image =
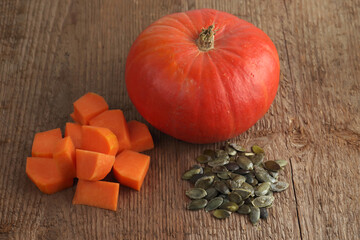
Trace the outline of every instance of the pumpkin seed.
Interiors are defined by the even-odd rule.
[[[252,201],[252,203],[253,205],[260,208],[266,207],[270,205],[271,205],[274,200],[274,197],[272,196],[260,196],[256,198]]]
[[[242,207],[241,205],[237,211],[237,213],[246,215],[250,213],[251,211],[251,209],[249,205],[243,204]]]
[[[216,151],[215,149],[215,156],[216,158],[223,157],[229,157],[226,151],[221,149],[217,149]]]
[[[279,181],[277,183],[271,184],[272,185],[270,187],[271,191],[276,192],[281,192],[285,190],[289,187],[289,184],[287,182]]]
[[[257,154],[251,158],[251,160],[253,164],[253,165],[257,166],[261,164],[263,162],[264,158],[264,154]]]
[[[250,159],[247,159],[249,158],[243,156],[239,156],[237,159],[237,164],[238,164],[240,168],[247,170],[252,170],[253,168],[253,164]]]
[[[203,155],[198,156],[196,159],[196,161],[203,164],[208,162],[212,160],[212,157],[208,155],[203,154]]]
[[[280,170],[281,168],[281,166],[277,163],[274,161],[266,161],[265,163],[264,161],[264,166],[267,170],[275,172]]]
[[[275,162],[282,168],[284,167],[289,163],[285,160],[275,160]]]
[[[188,170],[182,175],[182,179],[184,180],[188,180],[191,179],[192,176],[196,174],[200,174],[203,173],[203,168],[199,166],[195,165],[194,167],[189,170]]]
[[[213,211],[213,215],[215,218],[222,219],[228,218],[231,214],[231,212],[223,209],[215,209],[217,210]]]
[[[236,160],[236,155],[234,156],[230,156],[229,161],[229,163],[235,162]]]
[[[235,171],[239,169],[239,165],[237,163],[233,162],[229,162],[229,163],[225,165],[226,169],[230,171]]]
[[[212,174],[213,172],[212,173],[212,168],[207,166],[203,168],[203,171],[204,175]]]
[[[193,200],[189,203],[188,208],[188,210],[198,210],[202,209],[207,205],[208,201],[205,199],[196,199],[198,200]]]
[[[245,176],[247,184],[248,183],[252,185],[254,184],[255,180],[256,179],[254,174],[252,173],[247,174]]]
[[[228,155],[233,156],[235,156],[237,153],[237,151],[233,148],[227,145],[226,147],[225,145],[225,151]]]
[[[254,190],[253,186],[245,182],[244,182],[241,187],[242,188],[246,189],[251,191],[251,196],[254,196]]]
[[[253,225],[257,224],[260,218],[260,209],[257,207],[251,206],[250,209],[251,209],[250,216],[250,220]]]
[[[268,217],[268,213],[267,208],[260,208],[260,218],[263,219],[267,219]]]
[[[239,193],[232,191],[234,192],[232,192],[228,195],[228,199],[232,202],[236,203],[237,204],[241,203],[242,199],[242,198]]]
[[[253,201],[255,198],[254,197],[250,197],[246,199],[245,200],[245,204],[246,204],[250,206],[255,206],[253,205]]]
[[[267,194],[269,192],[271,184],[270,182],[264,182],[260,184],[259,184],[256,189],[255,191],[255,195],[258,196],[263,196]]]
[[[235,212],[237,211],[239,207],[235,202],[229,201],[230,202],[226,202],[222,204],[221,204],[220,208],[223,209],[227,210],[231,212]]]
[[[228,172],[228,169],[224,166],[216,166],[212,168],[212,172],[215,173],[221,173]]]
[[[245,151],[244,156],[248,157],[252,157],[255,156],[255,153],[250,152],[246,152]]]
[[[243,183],[243,181],[241,180],[235,181],[237,180],[228,180],[227,183],[228,187],[233,190],[239,188],[240,188]]]
[[[236,150],[236,151],[241,152],[245,152],[246,151],[245,148],[244,148],[241,146],[235,143],[229,143],[229,146]]]
[[[255,178],[253,182],[251,182],[253,183],[249,185],[252,185],[254,187],[258,185],[258,183],[259,183],[257,179]]]
[[[273,193],[270,189],[269,192],[265,195],[268,196],[273,196]]]
[[[200,155],[196,158],[196,162],[207,165],[203,168],[197,164],[183,174],[182,178],[194,184],[195,187],[186,191],[186,195],[193,200],[186,206],[190,210],[197,210],[205,208],[205,211],[212,211],[213,216],[220,219],[227,218],[235,211],[241,214],[250,214],[250,221],[255,225],[260,219],[267,219],[269,214],[267,209],[273,206],[274,199],[273,192],[281,192],[288,188],[289,184],[285,182],[277,182],[280,170],[287,164],[287,160],[264,161],[265,153],[261,147],[254,145],[251,148],[252,152],[246,152],[244,148],[234,143],[228,143],[221,149],[211,150],[207,149]]]
[[[216,197],[210,200],[205,208],[205,210],[206,212],[211,211],[216,209],[221,205],[222,205],[224,199],[221,197]]]
[[[207,194],[207,193],[204,189],[200,188],[192,188],[186,191],[186,195],[191,199],[199,199],[204,198]]]
[[[264,154],[265,153],[263,149],[261,147],[257,145],[253,145],[251,148],[253,152],[253,153],[258,154]]]
[[[228,187],[225,182],[221,181],[218,181],[214,183],[214,185],[215,189],[221,193],[226,194],[224,195],[228,195],[230,192],[230,191]]]
[[[244,170],[246,169],[239,168],[239,169],[234,171],[234,173],[238,174],[243,175],[250,173],[250,170]]]
[[[206,190],[207,194],[205,198],[205,199],[210,200],[214,198],[218,195],[218,192],[215,188],[211,187],[207,189]]]
[[[275,183],[277,180],[271,176],[270,175],[266,170],[259,166],[255,166],[255,175],[258,180],[258,181],[263,182],[268,182]]]
[[[268,171],[268,172],[273,178],[277,179],[279,175],[279,172]]]
[[[222,157],[219,157],[212,161],[208,162],[208,165],[212,167],[218,166],[222,166],[227,164],[228,162],[229,164],[229,157],[225,157],[221,156]]]
[[[202,152],[204,153],[202,154],[207,155],[214,159],[216,154],[214,150],[208,149],[207,149]]]
[[[195,182],[195,187],[197,188],[201,188],[205,189],[209,188],[212,184],[214,180],[214,176],[204,176],[200,178]]]
[[[235,192],[239,194],[242,198],[244,200],[250,197],[252,192],[251,191],[251,190],[243,188],[236,188],[235,190],[234,188],[232,192]]]
[[[222,179],[226,180],[230,178],[228,172],[220,172],[222,173],[218,173],[217,176],[221,179]]]
[[[190,182],[193,184],[195,184],[198,179],[206,175],[202,174],[196,174],[194,175],[193,175],[189,181]]]

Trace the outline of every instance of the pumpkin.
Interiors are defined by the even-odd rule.
[[[228,13],[210,9],[201,9],[167,15],[161,18],[150,25],[140,34],[134,42],[127,57],[125,78],[128,95],[139,113],[152,125],[161,131],[181,140],[194,143],[209,143],[221,141],[234,137],[247,130],[253,125],[266,113],[274,99],[278,88],[280,70],[278,54],[272,41],[263,31],[251,24]]]

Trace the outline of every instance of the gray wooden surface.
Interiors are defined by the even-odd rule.
[[[360,187],[360,36],[360,1],[304,0],[240,1],[170,0],[109,0],[105,1],[45,0],[0,0],[0,239],[312,239],[360,239]],[[270,211],[271,217],[254,228],[244,216],[235,215],[224,221],[217,221],[204,211],[190,212],[185,210],[187,199],[184,193],[189,184],[180,180],[182,172],[194,164],[194,158],[205,148],[214,148],[223,144],[196,145],[180,142],[150,127],[155,141],[155,149],[147,152],[151,157],[151,166],[140,193],[122,186],[119,198],[119,210],[115,212],[83,206],[72,206],[71,201],[76,187],[49,196],[42,194],[25,175],[26,157],[30,155],[33,136],[36,132],[64,126],[69,119],[73,101],[86,92],[93,91],[103,95],[111,107],[122,109],[127,119],[143,120],[131,103],[126,92],[124,74],[127,53],[136,36],[149,24],[166,14],[205,7],[226,11],[252,23],[266,32],[277,46],[281,65],[281,76],[279,90],[271,109],[255,126],[233,140],[249,147],[254,142],[264,147],[270,158],[286,158],[291,163],[280,178],[291,183],[289,190],[276,196],[276,204]]]

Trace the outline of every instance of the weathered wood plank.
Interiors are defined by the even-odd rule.
[[[3,0],[0,4],[0,166],[0,239],[92,239],[96,238],[143,239],[324,239],[355,239],[360,237],[360,225],[359,188],[355,185],[360,179],[360,167],[358,160],[360,156],[360,85],[359,51],[360,1],[337,2],[328,0],[318,1],[207,1],[203,0],[173,1],[158,0],[134,1],[16,1]],[[119,198],[119,211],[113,212],[82,206],[70,205],[76,187],[51,196],[42,195],[25,176],[25,158],[30,155],[32,138],[35,132],[62,126],[70,119],[71,103],[85,92],[94,91],[104,96],[111,107],[123,109],[127,119],[143,120],[131,103],[127,95],[124,80],[126,57],[131,44],[142,30],[152,22],[169,13],[205,7],[214,8],[229,12],[254,24],[264,30],[273,40],[278,50],[281,64],[281,79],[278,94],[269,112],[252,128],[234,140],[246,146],[257,143],[265,147],[269,158],[290,158],[291,164],[280,178],[292,183],[289,190],[277,196],[275,207],[270,211],[271,217],[257,227],[252,227],[247,218],[237,215],[222,222],[214,220],[207,212],[185,212],[187,200],[183,192],[190,186],[179,179],[183,171],[195,163],[193,159],[205,148],[219,146],[222,144],[194,145],[180,142],[151,128],[157,148],[148,152],[152,159],[149,173],[140,193],[122,187]]]

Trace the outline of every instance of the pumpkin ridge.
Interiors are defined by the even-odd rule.
[[[184,26],[184,28],[188,31],[188,35],[192,36],[193,34],[187,26],[175,17],[176,16],[178,15],[176,14],[177,15],[173,14],[175,15],[170,15],[169,18],[170,19],[174,20],[183,26]]]
[[[184,15],[188,18],[190,22],[193,27],[195,34],[198,35],[199,33],[197,29],[194,24],[193,20],[191,19],[187,12],[183,12]]]
[[[225,95],[227,99],[228,106],[227,106],[230,113],[231,120],[231,125],[230,129],[234,129],[235,123],[235,117],[233,112],[231,108],[231,104],[229,104],[234,102],[232,101],[230,102],[230,97],[226,90],[224,83],[221,78],[220,75],[220,71],[217,65],[212,58],[211,54],[208,54],[209,59],[213,66],[214,66],[216,75],[217,75],[218,81],[219,81]],[[229,132],[231,133],[227,133],[227,137],[226,138],[233,135],[233,132]]]

